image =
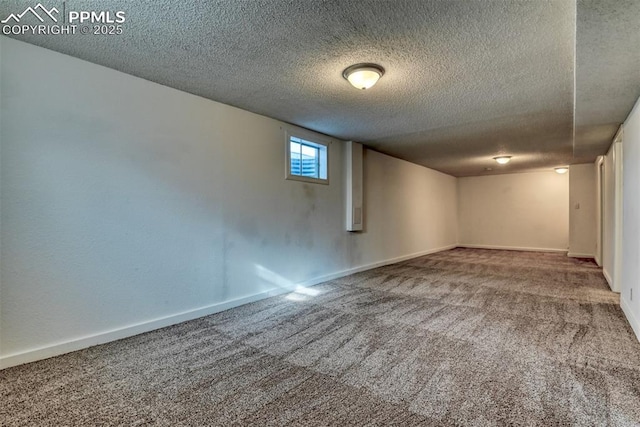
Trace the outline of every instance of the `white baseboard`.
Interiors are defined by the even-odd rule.
[[[640,342],[640,322],[638,318],[636,318],[631,308],[623,298],[621,298],[620,303],[621,307],[637,338]]]
[[[419,257],[456,248],[460,245],[455,244],[414,253],[364,265],[323,276],[297,284],[300,286],[312,286],[324,282],[368,270],[400,262]]]
[[[524,251],[543,252],[566,253],[567,251],[566,249],[548,248],[526,247],[509,246],[489,245],[467,244],[459,244],[458,247],[470,248],[483,249],[511,250],[516,251]]]
[[[176,324],[219,312],[245,304],[256,301],[290,291],[289,289],[277,289],[273,291],[268,291],[199,308],[135,324],[121,328],[111,330],[35,349],[0,357],[0,369],[6,368],[52,357],[125,338]]]
[[[590,258],[595,260],[595,256],[593,254],[579,253],[572,252],[568,252],[567,255],[568,257],[579,258]]]
[[[391,264],[434,253],[454,248],[458,246],[454,244],[381,261],[318,277],[299,283],[270,290],[231,300],[222,302],[175,314],[120,328],[94,334],[18,353],[11,354],[0,357],[0,370],[11,367],[52,357],[121,339],[213,314],[263,299],[291,292],[300,286],[308,287],[356,273]]]
[[[620,293],[619,292],[614,289],[614,284],[613,280],[610,275],[604,267],[602,270],[604,276],[606,280],[609,285],[610,289],[614,292]]]

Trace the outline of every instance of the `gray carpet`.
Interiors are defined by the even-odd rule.
[[[231,425],[471,425],[476,426],[513,425],[567,426],[640,425],[640,346],[618,306],[618,296],[610,291],[595,263],[554,254],[464,249],[456,249],[341,278],[291,295],[272,298],[197,320],[52,359],[0,371],[0,422],[1,426],[34,425],[164,425],[168,426]]]

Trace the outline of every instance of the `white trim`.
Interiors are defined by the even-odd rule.
[[[605,278],[610,288],[613,292],[615,292],[619,293],[619,291],[616,291],[614,288],[614,284],[613,280],[610,275],[604,267],[602,270],[602,271]]]
[[[568,252],[567,255],[568,257],[577,258],[590,258],[595,260],[595,255],[593,254],[580,253],[576,253]]]
[[[35,349],[0,357],[0,369],[44,359],[94,346],[140,334],[212,314],[278,294],[270,291],[260,293],[215,304],[135,324],[128,326],[94,334]]]
[[[284,128],[285,140],[285,179],[310,183],[328,185],[330,184],[330,147],[333,140],[319,134],[295,127],[289,126]],[[292,137],[303,140],[310,145],[316,146],[319,150],[324,149],[326,178],[316,178],[297,175],[291,173],[291,151],[290,146]]]
[[[74,339],[35,349],[0,357],[0,370],[11,367],[52,357],[121,339],[144,333],[209,315],[267,298],[291,292],[300,286],[308,287],[356,273],[422,256],[455,248],[456,244],[384,260],[322,276],[289,286],[278,288],[223,302],[214,304],[132,325]]]
[[[613,144],[617,143],[621,143],[623,140],[623,124],[621,124],[618,129],[615,135],[613,140]]]
[[[614,264],[613,271],[615,280],[613,289],[617,292],[621,292],[622,286],[621,280],[622,274],[623,244],[623,145],[622,141],[624,137],[623,127],[621,126],[616,136],[613,149],[615,197],[614,220]]]
[[[568,251],[565,249],[547,248],[525,247],[508,246],[492,245],[463,244],[459,244],[458,247],[468,248],[485,249],[509,250],[516,251],[521,251],[544,252],[566,253]]]
[[[296,286],[312,286],[321,283],[364,271],[392,264],[427,255],[452,249],[457,247],[460,245],[454,244],[442,247],[431,249],[381,261],[376,262],[330,274],[297,284]]]
[[[635,333],[637,339],[640,341],[640,321],[635,317],[631,308],[627,304],[625,300],[621,298],[620,305],[622,310],[626,316],[628,321],[632,328]]]
[[[600,267],[602,267],[602,260],[601,262],[603,251],[602,252],[603,236],[603,197],[604,176],[603,172],[604,166],[604,156],[598,156],[595,162],[597,187],[596,188],[596,223],[597,227],[596,242],[596,252],[594,257],[596,264]]]

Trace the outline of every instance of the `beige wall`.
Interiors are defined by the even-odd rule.
[[[380,259],[387,259],[408,253],[418,253],[427,248],[440,248],[457,243],[457,222],[455,213],[457,209],[456,178],[370,150],[364,149],[364,232],[356,234],[361,253],[352,261],[358,264],[369,264]]]
[[[569,204],[570,208],[569,221],[569,256],[584,257],[594,257],[596,253],[597,235],[597,182],[596,165],[592,163],[584,164],[571,165],[569,175]]]
[[[568,211],[569,189],[568,176],[550,172],[543,172],[458,178],[458,209],[459,241],[460,245],[520,249],[566,250],[568,245],[569,215]]]

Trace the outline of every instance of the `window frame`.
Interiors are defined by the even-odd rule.
[[[285,129],[285,179],[317,184],[329,185],[330,181],[330,151],[331,139],[321,136],[317,134],[296,129]],[[318,149],[318,154],[321,155],[322,147],[326,150],[326,179],[304,176],[291,173],[291,138],[296,138],[305,142],[303,144]],[[318,158],[318,165],[321,166],[321,160]]]

